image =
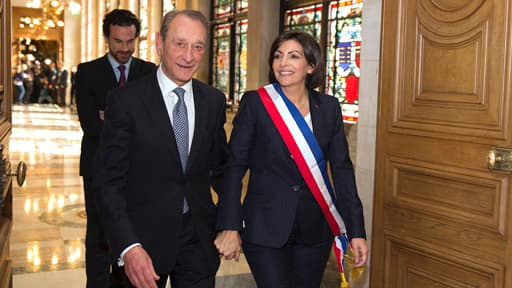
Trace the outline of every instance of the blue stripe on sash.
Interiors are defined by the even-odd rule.
[[[296,107],[285,95],[280,86],[276,81],[272,85],[280,95],[284,101],[292,116],[296,122],[311,150],[316,160],[316,162],[320,169],[323,178],[333,202],[336,206],[336,197],[333,189],[327,174],[327,163],[324,158],[323,153],[317,140],[304,118],[300,112]]]

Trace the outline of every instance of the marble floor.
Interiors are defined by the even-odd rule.
[[[85,287],[84,257],[85,213],[81,179],[78,175],[78,166],[82,133],[75,113],[68,108],[62,108],[52,105],[13,105],[13,126],[9,149],[10,162],[15,165],[20,161],[25,161],[27,165],[27,178],[23,187],[14,187],[13,196],[13,213],[14,223],[11,238],[11,257],[13,261],[13,278],[14,288],[37,287],[67,288]],[[256,286],[243,256],[239,263],[231,261],[222,262],[217,277],[217,287],[227,288],[232,287],[252,288]],[[329,261],[322,287],[339,287],[339,279],[334,261]],[[229,123],[227,129],[229,133]]]

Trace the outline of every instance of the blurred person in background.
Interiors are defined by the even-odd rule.
[[[79,64],[75,78],[77,109],[79,120],[83,133],[80,160],[80,174],[83,179],[87,217],[86,240],[86,271],[88,288],[107,287],[125,287],[125,279],[123,271],[116,263],[117,255],[113,258],[99,217],[92,183],[95,175],[94,160],[99,140],[103,127],[107,94],[112,90],[156,70],[154,64],[132,56],[134,52],[137,39],[140,33],[140,20],[130,11],[116,8],[104,16],[103,23],[103,35],[108,47],[108,53],[101,57],[88,62]]]

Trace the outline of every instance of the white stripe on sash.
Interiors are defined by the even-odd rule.
[[[283,120],[287,126],[293,138],[301,152],[320,192],[322,197],[327,205],[329,212],[335,220],[338,227],[339,231],[333,231],[334,233],[338,232],[342,234],[346,233],[346,228],[343,220],[336,207],[333,197],[332,188],[327,177],[327,172],[324,165],[323,169],[319,166],[318,161],[319,160],[323,161],[323,157],[317,160],[310,146],[313,145],[317,145],[319,151],[321,151],[318,142],[314,141],[314,143],[308,142],[300,128],[296,120],[291,113],[283,98],[271,83],[264,87],[274,104]],[[309,133],[313,133],[306,124]],[[309,139],[317,139],[314,137],[309,137]],[[292,109],[296,109],[294,106]],[[334,223],[330,223],[331,226]]]

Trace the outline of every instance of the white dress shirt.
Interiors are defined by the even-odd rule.
[[[178,100],[178,96],[172,91],[179,85],[176,84],[165,75],[160,65],[157,71],[157,78],[163,97],[167,110],[170,119],[172,124],[173,120],[172,112],[174,107]],[[195,115],[195,109],[193,93],[192,84],[192,80],[181,86],[185,91],[184,99],[187,110],[187,114],[189,133],[188,131],[189,139],[189,148],[188,146],[189,152],[191,146],[194,133]]]

